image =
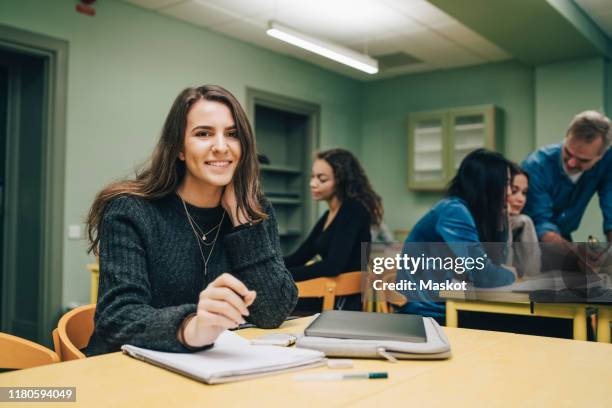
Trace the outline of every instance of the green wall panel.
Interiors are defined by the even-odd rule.
[[[503,144],[497,148],[517,162],[537,146],[561,140],[566,126],[577,111],[589,108],[612,107],[612,66],[599,57],[533,67],[512,61],[417,74],[363,83],[335,74],[313,65],[260,48],[115,0],[95,3],[97,14],[94,18],[75,13],[73,0],[5,0],[0,2],[0,23],[66,40],[69,44],[65,213],[66,224],[81,224],[95,194],[108,181],[130,174],[134,167],[146,159],[157,138],[165,115],[178,91],[188,85],[215,83],[228,87],[244,104],[247,86],[321,105],[321,149],[340,146],[350,149],[360,157],[376,190],[383,197],[388,225],[393,229],[409,229],[441,195],[437,193],[415,193],[406,190],[407,117],[410,112],[489,104],[497,106],[503,113]],[[88,302],[89,275],[83,266],[93,259],[85,254],[85,241],[64,238],[64,302]],[[591,210],[577,238],[582,239],[586,232],[601,234],[600,217],[596,208]],[[497,19],[486,24],[499,25],[498,30],[511,29],[519,43],[522,30],[510,20],[502,25]],[[575,47],[574,40],[564,41],[566,27],[564,22],[554,38],[565,47]],[[474,16],[483,15],[479,7],[473,7]],[[556,23],[545,28],[555,32]]]
[[[533,69],[515,61],[399,77],[367,84],[365,88],[362,121],[362,161],[375,188],[383,198],[385,206],[385,219],[391,229],[410,229],[442,194],[436,193],[410,192],[406,190],[407,123],[408,113],[466,106],[493,104],[503,111],[503,145],[498,148],[513,160],[521,160],[533,147],[533,114],[534,110],[533,93],[534,80]]]
[[[0,24],[66,40],[69,44],[65,210],[65,225],[82,223],[96,192],[113,179],[131,174],[134,167],[146,159],[158,137],[164,118],[175,96],[186,86],[213,83],[222,85],[234,93],[241,102],[246,103],[246,88],[251,87],[319,104],[322,110],[320,130],[322,147],[343,145],[359,153],[359,98],[361,87],[359,83],[310,64],[265,50],[159,14],[118,1],[108,0],[95,3],[96,17],[89,17],[75,12],[75,0],[2,0],[0,4]],[[85,240],[69,240],[64,238],[64,271],[63,302],[89,302],[89,277],[84,265],[93,259],[85,255]]]

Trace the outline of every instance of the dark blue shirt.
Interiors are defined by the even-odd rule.
[[[524,212],[532,218],[539,239],[547,232],[553,231],[571,240],[571,233],[577,229],[589,202],[597,191],[604,220],[603,225],[604,232],[612,231],[612,148],[608,150],[600,160],[590,169],[584,172],[575,184],[569,179],[563,168],[561,153],[563,144],[556,144],[543,147],[530,154],[522,163],[522,168],[529,174],[529,188]]]
[[[512,272],[500,266],[496,265],[485,255],[485,251],[480,242],[478,231],[474,220],[464,201],[456,197],[451,197],[441,200],[417,222],[404,244],[403,254],[411,256],[420,256],[421,252],[416,243],[446,243],[446,245],[431,246],[425,252],[425,256],[480,257],[486,258],[484,269],[478,270],[474,268],[466,271],[468,279],[476,287],[495,287],[508,285],[514,282],[515,277]],[[404,307],[401,311],[407,313],[412,313],[435,317],[444,317],[445,308],[443,303],[436,303],[433,299],[432,293],[418,290],[405,294],[410,301]],[[397,274],[397,280],[414,280],[415,276],[400,268]],[[426,276],[430,271],[426,271],[417,278],[426,280],[432,276]],[[456,277],[453,272],[449,272],[443,279],[452,279]],[[431,247],[437,252],[443,248],[445,253],[431,253]],[[440,281],[441,276],[436,276],[434,280]]]

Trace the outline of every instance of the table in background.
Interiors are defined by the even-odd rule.
[[[612,317],[612,305],[603,305],[576,303],[542,303],[530,302],[528,293],[510,292],[496,292],[488,290],[470,292],[469,300],[465,293],[460,291],[440,291],[440,297],[446,300],[446,326],[451,327],[458,327],[458,311],[467,311],[491,313],[545,317],[561,318],[573,320],[573,339],[578,340],[586,340],[587,308],[597,309],[598,315],[597,342],[610,343],[610,324]]]

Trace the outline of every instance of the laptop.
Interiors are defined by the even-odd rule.
[[[421,315],[372,313],[352,311],[331,310],[322,312],[316,319],[311,322],[304,332],[305,336],[347,339],[399,341],[417,343],[425,343],[427,339],[423,319]]]

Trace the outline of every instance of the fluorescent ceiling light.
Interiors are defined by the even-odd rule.
[[[352,67],[370,74],[374,74],[378,72],[378,61],[364,54],[361,54],[345,47],[321,40],[304,34],[271,21],[267,30],[267,34],[278,39],[333,60]]]

